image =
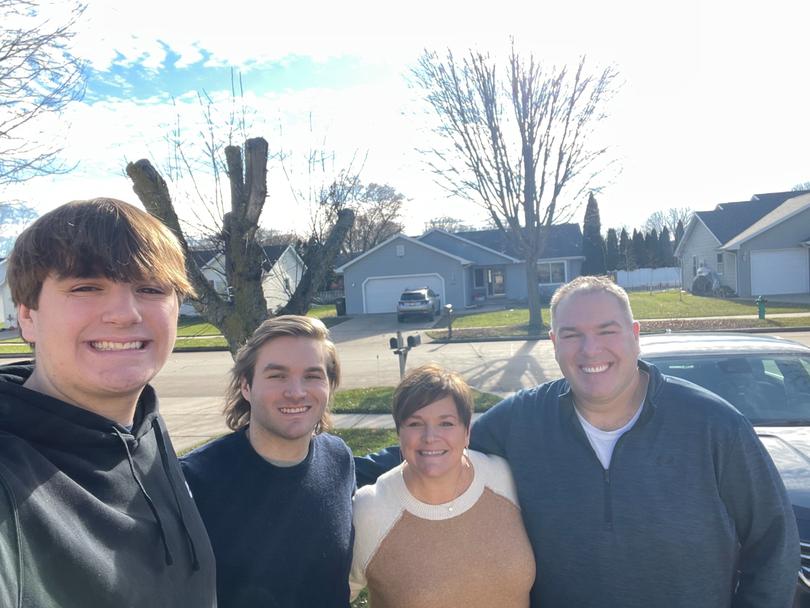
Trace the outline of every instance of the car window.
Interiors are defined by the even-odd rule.
[[[793,355],[740,355],[736,356],[689,356],[648,358],[665,374],[679,377],[699,385],[723,397],[756,424],[810,424],[810,358]]]
[[[403,293],[400,298],[401,301],[422,301],[426,299],[425,293]]]

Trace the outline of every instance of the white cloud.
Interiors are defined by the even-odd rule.
[[[705,209],[725,200],[749,198],[755,192],[783,189],[810,178],[806,143],[810,137],[806,108],[810,85],[805,77],[807,5],[780,0],[766,4],[725,0],[692,0],[664,5],[638,1],[527,2],[507,0],[485,6],[467,2],[338,3],[321,0],[307,3],[179,2],[144,0],[136,4],[91,2],[76,43],[97,69],[108,69],[115,61],[159,71],[170,52],[178,54],[177,67],[193,65],[206,57],[208,65],[236,65],[253,79],[271,63],[289,66],[294,55],[321,60],[342,56],[356,57],[361,65],[385,66],[386,75],[360,85],[312,88],[260,96],[245,94],[257,116],[254,133],[266,136],[272,148],[303,151],[321,142],[338,152],[338,164],[347,162],[354,152],[368,153],[363,180],[387,181],[413,199],[408,208],[408,229],[414,233],[433,215],[480,216],[468,203],[448,201],[426,172],[416,149],[428,136],[402,78],[422,48],[478,46],[503,51],[513,33],[520,48],[532,50],[545,61],[562,62],[585,52],[595,63],[615,63],[626,81],[603,131],[622,163],[624,171],[599,197],[603,226],[639,224],[652,210],[673,206]],[[177,111],[163,98],[141,102],[123,101],[77,105],[66,118],[73,126],[66,140],[70,158],[82,161],[77,175],[32,183],[22,188],[37,200],[95,195],[106,189],[133,200],[127,180],[121,176],[125,159],[165,156],[164,136]],[[270,196],[265,217],[268,224],[304,226],[305,215],[292,204],[285,179],[275,169],[270,176]],[[176,101],[188,136],[197,132],[200,112],[194,91],[177,97]],[[310,111],[316,126],[309,132]]]

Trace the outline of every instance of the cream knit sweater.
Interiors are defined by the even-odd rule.
[[[410,494],[403,480],[401,465],[381,476],[375,485],[362,488],[354,498],[355,545],[350,580],[353,598],[368,585],[372,608],[421,608],[436,607],[493,608],[525,608],[529,606],[529,592],[535,579],[535,562],[517,504],[515,488],[508,465],[503,459],[470,451],[469,457],[474,469],[474,478],[469,488],[452,502],[439,505],[431,505],[419,501]]]

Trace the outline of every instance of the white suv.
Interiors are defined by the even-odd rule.
[[[441,307],[440,297],[429,288],[425,287],[416,289],[408,289],[401,294],[397,307],[397,318],[400,323],[408,316],[428,316],[432,319],[440,313]]]

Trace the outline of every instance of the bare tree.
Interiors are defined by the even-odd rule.
[[[435,52],[425,52],[413,74],[439,121],[438,133],[446,144],[446,148],[429,150],[429,163],[439,182],[452,193],[472,200],[484,207],[498,228],[514,239],[525,261],[531,331],[538,333],[543,326],[538,282],[537,261],[542,254],[549,227],[572,215],[577,200],[586,188],[592,189],[598,160],[603,159],[606,148],[593,146],[591,135],[596,122],[603,118],[603,104],[615,89],[616,71],[609,67],[596,74],[588,73],[584,56],[574,68],[545,67],[532,55],[522,56],[513,47],[504,71],[488,54],[472,50],[460,61],[448,50],[442,58]]]
[[[801,192],[804,191],[810,191],[810,181],[807,181],[796,184],[791,189],[791,191]]]
[[[224,215],[222,226],[222,240],[225,246],[225,267],[228,289],[227,294],[220,294],[211,286],[191,256],[187,256],[187,268],[198,297],[193,305],[211,323],[221,330],[233,355],[263,320],[267,318],[267,309],[261,285],[262,269],[262,253],[255,237],[267,193],[266,173],[268,145],[263,138],[246,140],[244,147],[244,163],[242,149],[237,146],[226,146],[225,152],[231,197],[231,210]],[[127,164],[126,171],[133,183],[133,189],[149,213],[156,217],[174,232],[188,254],[188,245],[173,204],[166,182],[147,159]]]
[[[343,246],[343,253],[361,253],[369,250],[403,230],[403,226],[399,221],[405,196],[389,185],[383,185],[372,183],[360,188],[355,197],[353,207],[355,214],[354,224],[348,234]]]
[[[0,0],[0,122],[0,185],[22,182],[36,176],[65,172],[73,168],[62,164],[58,158],[63,148],[43,120],[49,115],[59,115],[70,103],[82,99],[85,89],[85,64],[69,50],[74,27],[84,9],[83,5],[73,2],[69,3],[65,19],[62,23],[55,24],[46,16],[39,0]]]
[[[674,208],[674,207],[653,212],[647,219],[643,227],[643,231],[647,233],[654,230],[659,233],[666,227],[670,234],[675,234],[679,221],[685,225],[693,212],[691,208],[687,207]]]
[[[442,216],[428,220],[425,224],[425,230],[437,229],[452,233],[475,230],[472,226],[465,223],[463,220],[448,216]]]

